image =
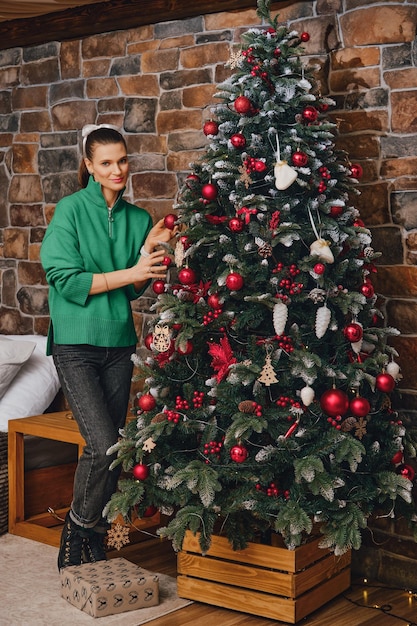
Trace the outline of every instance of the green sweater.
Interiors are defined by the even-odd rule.
[[[93,274],[113,271],[132,267],[138,260],[141,248],[152,225],[152,220],[145,210],[127,202],[120,195],[112,210],[108,209],[100,186],[91,176],[87,187],[59,201],[56,206],[54,215],[47,229],[41,248],[41,260],[49,287],[49,305],[51,321],[49,332],[47,354],[51,353],[52,340],[58,344],[87,344],[104,347],[123,347],[137,343],[130,301],[138,297],[145,289],[137,293],[132,285],[96,295],[89,295]]]

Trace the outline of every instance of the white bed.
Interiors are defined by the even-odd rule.
[[[38,335],[0,335],[0,534],[7,532],[8,501],[7,444],[8,420],[44,413],[56,399],[60,389],[59,379],[51,356],[46,356],[46,337]],[[74,461],[77,457],[76,446],[35,437],[25,437],[25,469],[30,470]]]

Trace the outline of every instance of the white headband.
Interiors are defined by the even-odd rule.
[[[82,143],[83,153],[85,156],[85,149],[87,137],[93,132],[102,128],[113,129],[121,134],[120,128],[110,124],[101,124],[97,125],[93,124],[86,124],[82,129],[82,135],[83,141]]]

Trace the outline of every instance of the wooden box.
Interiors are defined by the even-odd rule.
[[[251,543],[243,551],[234,551],[225,537],[213,536],[211,546],[205,557],[201,553],[198,537],[187,531],[182,551],[178,555],[178,593],[180,597],[294,624],[338,595],[350,586],[350,552],[338,557],[329,551],[319,548],[320,536],[291,551],[284,546],[280,547]]]

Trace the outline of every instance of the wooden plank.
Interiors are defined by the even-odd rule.
[[[295,601],[295,621],[299,621],[314,611],[323,606],[328,602],[350,587],[351,581],[351,577],[350,568],[343,570],[336,576],[326,581],[300,598]]]
[[[262,544],[250,543],[246,549],[234,551],[227,538],[213,535],[210,548],[207,553],[208,556],[218,557],[233,561],[255,564],[261,566],[294,573],[303,569],[313,562],[325,556],[330,552],[327,550],[323,550],[318,547],[321,538],[317,537],[310,542],[299,547],[295,550],[290,550],[273,546],[268,546],[268,551],[265,550],[265,545]],[[201,554],[201,549],[199,543],[199,535],[194,535],[189,531],[187,531],[183,545],[183,550]]]
[[[69,463],[60,465],[37,469],[25,472],[24,479],[24,506],[25,518],[47,511],[50,506],[54,510],[66,507],[68,508],[72,500],[73,490],[73,480],[76,467],[76,463]]]
[[[313,588],[321,584],[325,580],[333,578],[336,574],[350,566],[351,560],[351,553],[350,551],[339,557],[331,553],[325,558],[317,562],[303,571],[299,573],[294,574],[293,579],[294,589],[291,596],[296,598]]]
[[[293,583],[294,575],[283,572],[271,571],[257,567],[215,559],[205,556],[198,556],[183,552],[178,553],[178,564],[177,569],[179,574],[218,582],[275,594],[283,596],[294,596]]]
[[[24,418],[9,420],[8,425],[8,429],[9,433],[21,433],[58,441],[77,444],[83,446],[85,443],[78,429],[76,421],[67,417],[72,414],[67,411],[62,412],[51,413],[33,416]]]
[[[179,574],[255,590],[295,599],[313,588],[318,586],[324,581],[331,578],[350,565],[351,558],[350,551],[339,558],[330,553],[326,558],[315,563],[299,574],[294,574],[270,570],[240,563],[182,552],[178,556],[177,566]],[[263,549],[269,549],[265,545]]]
[[[221,607],[292,623],[295,623],[295,601],[290,599],[280,598],[271,594],[265,594],[242,588],[230,586],[209,581],[199,580],[181,575],[177,577],[177,588],[179,597],[193,600]]]
[[[182,19],[218,12],[237,10],[241,11],[248,8],[256,8],[256,0],[192,0],[149,0],[145,2],[141,0],[111,0],[107,2],[99,2],[63,11],[54,12],[41,16],[22,19],[11,20],[0,23],[0,49],[22,46],[36,45],[50,41],[61,41],[80,38],[95,34],[128,29],[160,22]]]

